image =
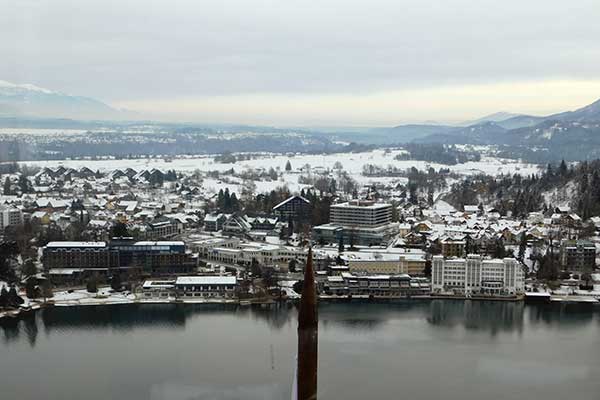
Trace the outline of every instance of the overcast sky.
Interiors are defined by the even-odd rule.
[[[287,125],[388,125],[428,120],[463,121],[498,111],[544,114],[576,108],[600,98],[600,0],[439,0],[365,0],[305,1],[287,0],[259,1],[250,0],[132,1],[0,0],[0,80],[33,84],[55,90],[97,98],[112,105],[132,109],[156,119]]]

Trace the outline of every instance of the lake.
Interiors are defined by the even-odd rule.
[[[427,302],[321,304],[319,311],[319,399],[478,399],[598,399],[600,395],[600,306],[526,305],[522,303],[435,300]],[[212,305],[145,305],[104,306],[47,308],[19,320],[1,321],[0,326],[0,399],[87,399],[170,399],[289,399],[296,352],[297,309],[285,307],[268,310]]]

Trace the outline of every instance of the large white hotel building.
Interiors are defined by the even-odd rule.
[[[434,256],[432,262],[432,293],[459,293],[467,295],[476,294],[499,295],[516,295],[524,292],[524,283],[525,275],[521,264],[513,258],[495,259],[486,259],[479,255],[470,255],[466,258],[458,258],[446,259],[442,256]]]

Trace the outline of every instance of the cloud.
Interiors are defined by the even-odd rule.
[[[0,53],[7,62],[0,63],[0,79],[16,82],[29,82],[53,89],[95,97],[108,102],[148,103],[177,98],[212,99],[215,104],[225,98],[269,98],[277,96],[295,104],[312,99],[337,98],[341,99],[376,98],[383,93],[409,92],[424,89],[424,96],[436,88],[459,87],[541,81],[595,81],[600,79],[600,48],[596,45],[600,32],[600,8],[595,0],[574,0],[567,3],[559,0],[499,1],[443,0],[374,0],[370,2],[351,0],[307,1],[253,0],[158,1],[146,0],[89,0],[84,8],[69,0],[11,2],[0,0]],[[306,121],[324,110],[302,106]],[[270,115],[270,110],[247,107],[263,115]],[[379,120],[372,114],[365,123]],[[345,116],[353,118],[354,110]]]
[[[460,122],[482,116],[499,110],[537,115],[544,115],[576,108],[588,104],[600,97],[600,80],[590,81],[563,81],[508,82],[504,83],[468,85],[450,85],[399,91],[385,91],[363,94],[283,94],[279,93],[166,98],[158,100],[126,101],[119,103],[121,107],[138,110],[150,118],[213,122],[236,122],[252,124],[272,124],[313,126],[322,125],[378,125],[389,126],[401,123],[420,122],[434,118],[441,122]]]

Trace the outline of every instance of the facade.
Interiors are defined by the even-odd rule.
[[[447,258],[456,257],[464,257],[466,248],[466,241],[462,240],[456,240],[446,239],[441,241],[441,247],[442,255]]]
[[[219,231],[223,228],[223,225],[228,218],[223,214],[207,214],[204,219],[204,231],[214,232]]]
[[[570,271],[583,272],[591,272],[594,270],[596,263],[595,261],[596,257],[596,248],[594,244],[588,241],[570,241],[564,243],[562,247],[562,253],[561,251],[562,259],[563,269]]]
[[[253,259],[266,266],[280,267],[286,267],[291,259],[304,263],[306,262],[307,251],[305,249],[289,246],[284,246],[255,242],[243,242],[239,241],[211,241],[201,246],[198,242],[194,245],[200,253],[200,256],[210,262],[223,263],[225,264],[250,266]]]
[[[195,272],[197,260],[187,251],[183,242],[167,242],[163,241],[153,242],[144,241],[138,242],[131,239],[122,239],[109,242],[50,242],[43,249],[43,255],[42,259],[44,268],[50,272],[63,272],[59,275],[72,274],[76,271],[79,278],[83,279],[93,273],[100,275],[107,275],[112,270],[144,275],[172,275]]]
[[[350,227],[359,227],[372,228],[386,225],[391,222],[392,204],[376,203],[372,201],[364,200],[354,200],[344,203],[331,205],[330,212],[330,223],[333,225],[338,225]]]
[[[301,221],[308,220],[310,216],[310,207],[311,209],[310,201],[305,198],[301,196],[295,195],[287,199],[273,207],[273,212],[277,214],[279,218],[283,221],[287,221],[291,219],[295,221]]]
[[[233,299],[236,295],[235,291],[237,286],[237,278],[234,276],[190,276],[188,277],[178,277],[174,285],[178,297],[183,299],[190,298],[214,298]]]
[[[142,287],[142,299],[149,300],[171,300],[178,299],[189,300],[234,299],[236,296],[237,280],[235,276],[182,276],[174,280],[154,281],[145,281]]]
[[[23,216],[22,211],[16,208],[0,208],[0,230],[1,230],[9,226],[19,225],[23,223]]]
[[[421,255],[401,255],[397,257],[387,257],[383,259],[371,258],[373,259],[348,260],[349,272],[357,274],[370,274],[374,275],[379,274],[407,274],[411,276],[420,276],[424,275],[425,263],[425,258]]]
[[[407,275],[380,275],[370,276],[366,275],[362,276],[349,273],[343,273],[340,275],[332,276],[328,276],[326,280],[319,285],[321,293],[327,295],[379,298],[403,298],[413,296],[426,295],[430,293],[430,285],[424,280],[418,279],[414,279]]]
[[[171,238],[178,235],[182,233],[183,229],[182,224],[174,220],[166,219],[168,220],[157,221],[153,221],[147,224],[146,227],[145,235],[147,239],[152,240]]]
[[[43,249],[43,259],[44,268],[48,270],[55,269],[76,269],[99,270],[103,269],[107,270],[118,266],[118,255],[115,251],[111,251],[108,247],[106,242],[50,242]]]
[[[514,258],[496,259],[485,259],[479,255],[470,255],[466,258],[445,259],[441,256],[434,256],[432,263],[432,293],[447,293],[451,292],[455,294],[468,295],[516,295],[524,292],[524,281],[525,275],[522,267]]]
[[[332,205],[330,209],[330,223],[314,227],[312,231],[313,239],[319,242],[330,243],[336,243],[343,241],[345,245],[378,245],[387,242],[399,233],[400,224],[391,222],[391,217],[392,205],[364,200],[354,200],[349,202]]]

